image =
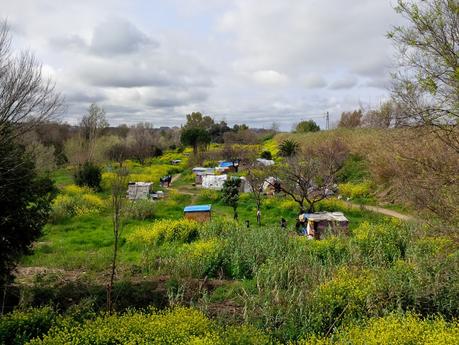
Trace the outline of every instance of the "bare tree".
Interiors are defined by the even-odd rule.
[[[338,126],[338,127],[347,128],[357,128],[361,126],[362,125],[362,121],[363,113],[361,109],[357,110],[355,110],[351,112],[343,112],[339,121]]]
[[[107,286],[107,308],[110,314],[113,312],[113,305],[112,294],[114,282],[116,275],[117,258],[118,254],[120,237],[123,229],[122,218],[122,214],[127,202],[126,195],[126,190],[129,178],[129,173],[127,169],[123,168],[119,168],[116,172],[114,180],[112,182],[111,194],[113,213],[113,228],[114,242],[110,278],[109,284]]]
[[[144,164],[145,160],[153,155],[155,150],[155,142],[153,134],[153,125],[150,123],[144,122],[146,123],[139,123],[134,127],[129,130],[127,139],[130,150],[131,155],[136,159],[142,164]]]
[[[318,147],[306,150],[295,156],[286,158],[285,164],[279,166],[274,168],[280,180],[280,189],[298,203],[301,212],[305,211],[304,205],[308,204],[308,212],[314,212],[316,203],[332,195],[336,188],[336,176],[338,172],[342,167],[348,155],[348,149],[341,140],[334,140],[320,144]]]
[[[32,53],[28,52],[23,52],[18,55],[13,54],[11,50],[11,38],[7,23],[4,21],[0,23],[0,145],[6,140],[10,140],[20,136],[36,126],[37,124],[49,119],[56,114],[62,109],[62,99],[59,94],[55,92],[55,86],[50,79],[45,78],[42,73],[42,66]]]
[[[108,123],[105,116],[105,110],[94,103],[90,105],[88,110],[88,114],[84,115],[80,123],[81,136],[85,146],[85,150],[87,155],[86,159],[88,162],[92,162],[94,158],[94,153],[97,139],[99,138],[102,133],[104,129],[108,127]]]
[[[246,180],[250,187],[250,191],[256,203],[257,213],[257,221],[258,225],[261,225],[261,206],[264,198],[264,194],[263,187],[269,175],[268,171],[265,167],[255,164],[252,164],[245,166],[247,170]]]
[[[457,0],[431,0],[427,1],[399,0],[395,9],[406,19],[406,25],[394,28],[387,36],[393,41],[399,53],[399,71],[393,75],[393,85],[392,89],[393,97],[406,109],[404,116],[405,124],[413,126],[421,126],[433,132],[446,144],[459,153],[459,80],[458,76],[459,66],[459,4]]]

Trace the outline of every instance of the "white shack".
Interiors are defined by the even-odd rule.
[[[150,182],[131,182],[128,185],[127,199],[132,200],[148,199],[151,192],[151,186],[154,184]]]
[[[224,182],[226,181],[228,176],[226,175],[206,175],[202,177],[202,187],[208,189],[220,190],[223,189]]]

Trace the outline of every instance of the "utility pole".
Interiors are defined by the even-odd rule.
[[[328,130],[330,129],[329,118],[329,113],[327,110],[326,117],[326,129]]]

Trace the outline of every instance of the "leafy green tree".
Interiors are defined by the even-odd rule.
[[[193,112],[190,114],[186,114],[187,121],[184,127],[188,129],[191,128],[202,128],[206,130],[210,130],[210,129],[215,123],[211,116],[205,116],[199,112]]]
[[[183,128],[180,139],[181,143],[186,146],[193,146],[193,153],[195,157],[197,155],[199,146],[206,145],[210,144],[210,136],[207,130],[201,128],[197,128],[191,127],[193,128]]]
[[[395,27],[388,35],[399,52],[399,71],[394,75],[393,92],[394,99],[405,108],[404,115],[406,125],[422,126],[438,135],[439,139],[459,153],[459,132],[458,128],[459,120],[459,2],[455,0],[431,0],[425,1],[399,0],[395,10],[405,18],[404,25]]]
[[[300,133],[315,132],[320,131],[320,127],[312,120],[307,120],[299,123],[297,125],[295,129],[296,132]]]
[[[279,148],[279,152],[280,156],[285,157],[291,157],[296,155],[299,150],[299,144],[295,141],[290,139],[286,139],[280,144]]]
[[[237,211],[239,198],[239,190],[241,183],[240,178],[236,177],[232,177],[225,181],[222,192],[222,199],[225,204],[233,208],[234,216],[235,221],[238,219],[238,215]]]
[[[0,284],[4,284],[9,278],[10,273],[21,256],[29,252],[32,244],[41,234],[42,228],[47,221],[51,207],[51,203],[56,191],[52,181],[48,178],[37,175],[33,161],[25,152],[24,148],[11,141],[0,146],[0,157],[4,158],[0,167],[0,280]]]
[[[97,191],[100,190],[101,176],[101,169],[96,165],[90,162],[86,162],[81,166],[79,167],[75,173],[74,178],[75,184],[82,186],[87,186]]]

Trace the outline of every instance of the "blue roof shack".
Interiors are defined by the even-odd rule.
[[[186,206],[184,209],[184,217],[187,219],[196,220],[194,221],[202,222],[209,221],[211,218],[211,206],[210,204],[208,205],[194,205]]]
[[[233,162],[224,161],[226,162],[222,162],[218,165],[223,168],[228,168],[233,167]]]
[[[223,161],[219,163],[219,168],[224,169],[227,171],[237,172],[238,170],[239,164],[239,160],[234,160],[236,161]]]

